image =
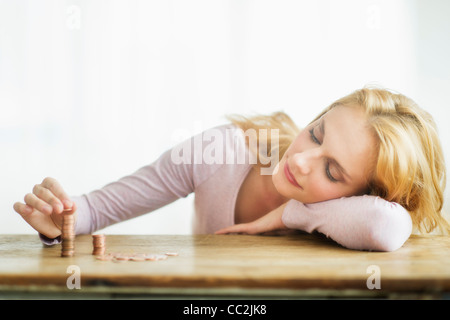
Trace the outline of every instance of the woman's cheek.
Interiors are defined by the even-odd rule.
[[[324,201],[332,199],[339,197],[339,191],[333,186],[329,183],[320,178],[316,178],[314,183],[308,187],[308,194],[307,198],[309,199],[311,203]]]

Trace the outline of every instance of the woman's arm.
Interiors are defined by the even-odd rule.
[[[282,219],[284,224],[288,227],[303,230],[309,232],[317,231],[324,234],[345,247],[352,249],[383,251],[394,251],[401,247],[410,236],[412,231],[412,223],[409,212],[397,203],[387,201],[379,197],[365,195],[331,200],[313,204],[306,204],[293,200],[289,201],[284,211]]]
[[[196,170],[192,163],[174,164],[171,158],[171,149],[163,154],[153,163],[140,169],[133,173],[90,193],[79,196],[70,197],[66,195],[64,199],[71,202],[70,206],[75,212],[75,234],[88,234],[118,222],[124,221],[155,210],[191,193],[194,189],[195,181],[194,175]],[[38,231],[41,241],[47,245],[60,243],[62,208],[57,212],[55,208],[47,213],[37,205],[26,213],[26,205],[17,202],[14,207],[30,225]],[[65,193],[55,179],[46,178],[42,185],[47,181],[53,181],[52,188],[47,187],[48,200],[38,193],[35,198],[40,197],[48,203],[58,203],[62,200],[56,195]],[[184,145],[190,142],[185,140]]]
[[[69,197],[59,188],[53,190],[53,196],[45,198],[41,194],[36,195],[51,204],[68,199],[76,207],[75,218],[75,234],[88,234],[108,226],[158,209],[180,198],[185,197],[194,191],[196,187],[211,176],[220,168],[220,164],[205,165],[200,161],[203,154],[203,149],[209,144],[196,145],[196,141],[202,141],[202,134],[208,134],[209,130],[205,131],[182,142],[162,154],[157,160],[133,173],[107,185],[102,188],[80,196]],[[35,210],[29,214],[25,204],[16,203],[14,207],[38,232],[43,243],[49,245],[60,243],[60,219],[62,207],[57,213],[55,209],[45,215]],[[226,126],[209,129],[226,131]],[[56,186],[56,180],[51,179]]]
[[[193,172],[193,166],[189,164],[183,164],[175,165],[170,159],[170,150],[163,154],[153,163],[141,168],[133,173],[92,192],[72,198],[78,207],[78,214],[75,227],[76,234],[88,234],[113,224],[133,218],[158,209],[180,198],[185,197],[194,191]]]
[[[269,231],[273,228],[280,229],[285,228],[298,229],[311,233],[315,231],[324,234],[343,246],[350,249],[382,251],[394,251],[401,247],[411,234],[412,230],[412,223],[408,212],[399,204],[387,201],[379,197],[364,195],[337,199],[311,204],[304,204],[295,200],[291,200],[281,207],[276,209],[265,216],[249,224],[238,225],[218,231],[218,234],[234,232],[241,232],[255,234]]]
[[[209,144],[203,143],[200,147],[196,141],[203,141],[203,136],[214,130],[225,130],[226,126],[222,126],[207,130],[182,142],[165,152],[153,163],[138,170],[134,173],[93,192],[82,196],[73,198],[78,206],[78,217],[75,228],[76,234],[91,233],[107,226],[145,214],[158,209],[176,200],[187,196],[195,191],[196,187],[211,176],[220,168],[221,164],[214,164],[206,165],[201,161],[204,149]]]

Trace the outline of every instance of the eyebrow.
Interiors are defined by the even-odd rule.
[[[352,180],[352,179],[346,170],[341,166],[337,160],[333,158],[329,158],[329,159],[338,169],[340,171],[350,180]],[[325,133],[325,118],[323,117],[320,124],[319,129],[321,132],[324,141]]]

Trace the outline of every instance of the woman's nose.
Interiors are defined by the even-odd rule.
[[[311,172],[313,167],[320,155],[317,149],[317,148],[309,150],[302,151],[304,152],[295,153],[292,158],[292,164],[293,168],[290,169],[293,171],[293,174],[297,173],[303,175],[307,175]]]

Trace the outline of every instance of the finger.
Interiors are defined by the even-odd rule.
[[[251,234],[254,232],[249,224],[238,224],[236,225],[230,226],[219,230],[214,233],[217,234],[223,234],[238,233],[242,233]]]
[[[53,207],[55,213],[60,213],[64,210],[64,206],[60,200],[48,189],[44,187],[41,185],[35,185],[33,189],[33,195],[34,193],[37,197]]]
[[[44,201],[38,198],[35,194],[29,193],[25,195],[24,200],[26,204],[35,209],[43,213],[48,215],[52,214],[53,210],[53,207],[48,204]]]
[[[19,212],[23,218],[32,228],[51,239],[55,238],[61,234],[61,230],[57,227],[53,221],[48,215],[30,207],[28,207],[31,211],[31,213],[28,213],[28,209],[26,209],[27,205],[19,203],[14,203],[14,209]],[[20,213],[24,211],[25,209],[25,215]]]
[[[59,214],[55,215],[51,215],[51,218],[56,226],[60,229],[62,228],[63,220],[63,214]],[[73,214],[76,220],[76,213],[77,207],[75,202],[73,202],[73,204],[72,209],[66,209],[62,212],[65,214]]]
[[[17,202],[16,202],[13,207],[15,211],[21,215],[21,216],[25,217],[32,213],[33,209],[33,208],[23,203]]]
[[[72,203],[72,207],[69,209],[64,209],[64,211],[63,212],[67,214],[74,214],[76,212],[77,208],[77,206],[75,202],[73,200]]]
[[[216,231],[215,234],[219,235],[222,234],[228,234],[233,232],[232,229],[232,227],[225,227],[227,228],[223,228]]]
[[[50,190],[58,199],[60,199],[65,209],[71,209],[73,204],[73,203],[70,199],[70,198],[56,179],[50,177],[47,177],[42,181],[41,185],[46,188]]]

